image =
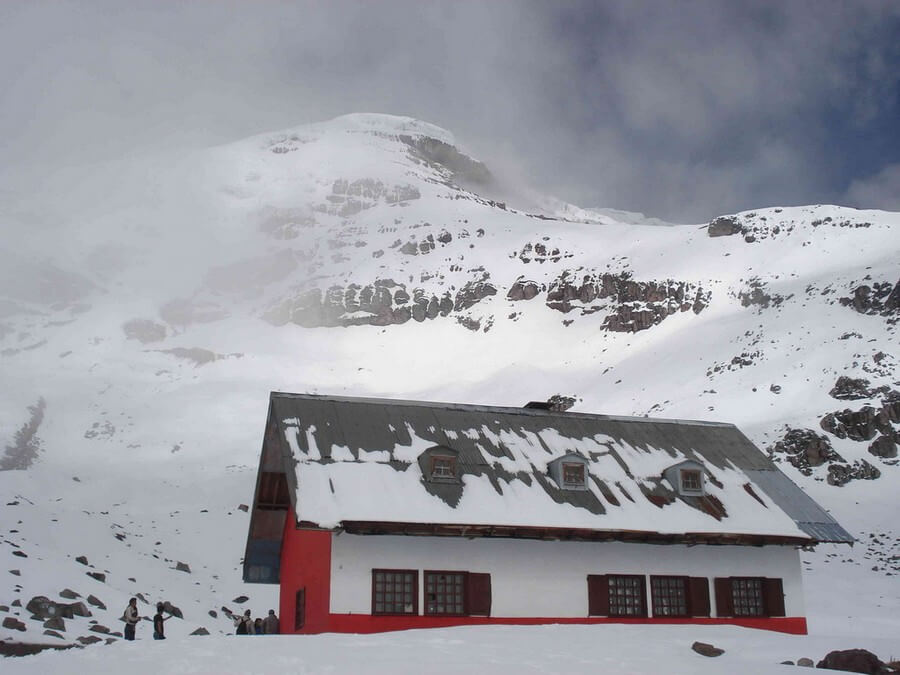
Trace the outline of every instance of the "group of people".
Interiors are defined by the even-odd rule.
[[[252,635],[279,634],[279,621],[273,609],[268,611],[268,615],[265,619],[259,618],[253,619],[249,609],[242,615],[228,613],[235,623],[237,635]],[[125,610],[122,618],[125,622],[124,639],[131,641],[135,639],[135,629],[141,618],[138,611],[136,598],[131,598]],[[158,640],[165,639],[164,628],[164,622],[171,618],[172,614],[164,617],[165,603],[158,603],[156,607],[157,611],[153,619],[153,639]]]
[[[235,624],[237,635],[252,635],[275,634],[279,634],[279,621],[273,610],[269,609],[268,616],[264,619],[260,618],[252,619],[251,612],[248,608],[242,616],[233,614],[232,618]]]
[[[125,640],[133,641],[135,638],[136,627],[141,618],[137,608],[137,598],[131,598],[124,612],[123,618],[125,622],[124,637]],[[153,619],[153,639],[158,640],[165,639],[164,630],[164,622],[173,616],[171,615],[164,617],[165,605],[158,602],[156,607],[157,611]]]

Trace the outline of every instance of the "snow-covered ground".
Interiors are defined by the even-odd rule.
[[[829,652],[841,648],[866,648],[887,661],[890,653],[898,654],[898,640],[870,637],[854,639],[776,634],[724,626],[553,626],[537,627],[466,627],[409,631],[377,635],[341,635],[252,637],[212,637],[159,641],[145,640],[63,652],[45,652],[35,656],[4,660],[4,673],[42,674],[70,669],[97,675],[127,673],[138,675],[161,673],[175,675],[229,673],[260,675],[286,672],[308,674],[331,673],[489,673],[516,675],[523,673],[606,673],[613,675],[645,673],[757,675],[794,672],[781,662],[807,657],[817,662]],[[726,650],[720,657],[705,657],[690,650],[696,640]]]
[[[90,621],[114,631],[129,596],[172,601],[185,615],[167,623],[167,643],[119,644],[36,657],[33,663],[85,658],[119,665],[153,656],[170,672],[206,672],[204,658],[261,666],[255,649],[271,649],[299,670],[323,671],[328,659],[389,667],[396,644],[425,662],[431,639],[450,658],[465,654],[453,642],[460,639],[484,660],[493,651],[513,665],[515,644],[544,670],[616,653],[624,673],[643,669],[642,660],[729,671],[728,659],[750,659],[732,671],[805,655],[820,659],[829,648],[876,644],[883,659],[900,630],[898,462],[872,455],[865,443],[823,432],[819,424],[826,412],[882,406],[883,390],[900,389],[897,315],[876,309],[864,314],[840,302],[862,285],[896,284],[900,278],[900,214],[825,206],[767,208],[734,217],[740,233],[710,238],[705,224],[661,226],[631,214],[582,209],[547,198],[540,213],[524,213],[456,186],[485,178],[472,160],[448,160],[445,146],[417,142],[427,136],[452,146],[450,133],[408,118],[358,115],[207,149],[49,173],[40,190],[9,189],[0,210],[0,449],[36,457],[30,468],[0,472],[0,619],[16,618],[26,629],[0,628],[0,639],[64,644],[88,636],[106,637]],[[268,399],[271,390],[514,405],[560,393],[577,397],[575,411],[733,421],[764,450],[783,437],[786,427],[811,429],[826,438],[848,466],[865,459],[881,477],[829,486],[827,463],[804,475],[785,461],[783,469],[860,540],[854,548],[825,546],[803,555],[811,638],[793,638],[725,628],[655,628],[657,641],[637,627],[466,629],[387,636],[274,639],[237,651],[220,635],[232,629],[221,608],[250,608],[257,616],[276,606],[274,587],[242,585],[240,571],[252,494]],[[104,602],[54,637],[23,608],[34,595],[59,601],[65,588]],[[609,330],[608,319],[666,306],[667,316],[638,333]],[[550,293],[567,277],[577,292],[586,276],[617,288],[612,296],[575,292],[555,308]],[[871,396],[839,401],[829,393],[840,375],[868,379]],[[451,303],[433,318],[409,318],[417,295]],[[708,662],[686,650],[694,639],[723,643],[727,655]],[[677,290],[706,298],[698,309],[678,307]],[[515,300],[516,283],[532,282],[536,297]],[[358,299],[368,292],[382,298],[364,310]],[[325,306],[309,300],[316,289],[330,296]],[[202,626],[212,638],[187,636]]]

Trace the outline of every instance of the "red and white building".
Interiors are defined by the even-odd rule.
[[[469,624],[602,623],[726,623],[796,633],[806,633],[799,549],[820,542],[853,542],[852,537],[788,478],[733,425],[706,422],[617,417],[548,410],[272,393],[244,562],[244,581],[280,584],[281,630],[288,633],[367,632]]]

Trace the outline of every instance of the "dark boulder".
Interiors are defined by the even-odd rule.
[[[734,216],[722,216],[716,218],[709,223],[707,227],[707,232],[709,237],[729,236],[742,232],[742,228],[738,218]]]
[[[175,570],[179,571],[191,574],[190,566],[186,563],[179,561],[176,563]]]
[[[691,649],[701,655],[708,657],[717,657],[724,653],[724,649],[717,648],[710,644],[696,641],[692,645]]]
[[[828,468],[827,482],[831,485],[840,487],[846,484],[852,480],[873,480],[879,478],[881,474],[881,471],[864,460],[858,460],[852,465],[842,464],[831,464]]]
[[[868,452],[875,456],[883,458],[895,458],[898,454],[897,444],[892,437],[886,435],[882,435],[872,442],[868,448]]]
[[[88,560],[85,555],[84,557],[83,555],[75,558],[76,562],[77,562],[83,565],[89,565]]]
[[[87,602],[91,605],[97,607],[102,610],[107,609],[106,605],[98,598],[92,594],[87,597]]]
[[[78,642],[84,645],[88,645],[103,641],[101,637],[95,636],[82,636],[77,638],[77,642]]]
[[[78,593],[73,591],[67,588],[59,593],[60,597],[67,599],[74,599],[80,597]]]
[[[870,390],[870,381],[864,378],[853,378],[846,376],[841,376],[837,380],[834,386],[829,392],[830,396],[836,399],[843,400],[856,400],[872,398],[874,396],[874,392]]]
[[[183,619],[183,614],[179,607],[175,606],[169,601],[163,601],[163,609],[166,613],[176,617],[176,618]]]
[[[43,627],[49,629],[60,631],[65,631],[65,620],[61,617],[58,616],[49,618],[43,623]]]
[[[87,572],[86,574],[91,577],[100,582],[106,582],[106,575],[101,572]]]
[[[208,635],[210,634],[208,630],[204,627],[198,627],[197,629],[190,633],[190,635],[195,636],[203,636]]]
[[[24,623],[18,619],[14,617],[5,617],[2,623],[2,627],[7,629],[16,630],[24,632],[27,629]]]
[[[785,454],[788,461],[805,475],[811,475],[812,468],[831,462],[844,462],[843,458],[834,451],[827,437],[808,429],[788,429],[783,438],[768,449],[770,455]]]
[[[889,426],[887,416],[883,410],[879,410],[871,406],[865,406],[857,411],[846,409],[825,415],[820,422],[822,429],[840,438],[849,438],[856,441],[868,441],[875,437],[879,429]]]
[[[876,655],[864,649],[853,649],[849,650],[838,650],[828,653],[825,658],[816,665],[817,668],[857,673],[874,674],[881,673],[883,664]]]

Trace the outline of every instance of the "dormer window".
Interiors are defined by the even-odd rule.
[[[562,468],[563,486],[571,488],[580,488],[584,487],[585,477],[585,469],[584,464],[577,462],[562,462]]]
[[[669,467],[662,474],[678,494],[685,497],[701,497],[705,495],[705,466],[698,461],[690,459]]]
[[[587,460],[579,454],[570,452],[551,461],[548,465],[548,473],[558,487],[564,490],[587,490],[586,480],[588,473]]]
[[[455,479],[457,466],[456,457],[444,455],[434,455],[431,459],[431,475],[432,479]]]
[[[685,469],[681,469],[680,473],[681,483],[681,487],[684,492],[702,492],[702,474],[699,470]]]

